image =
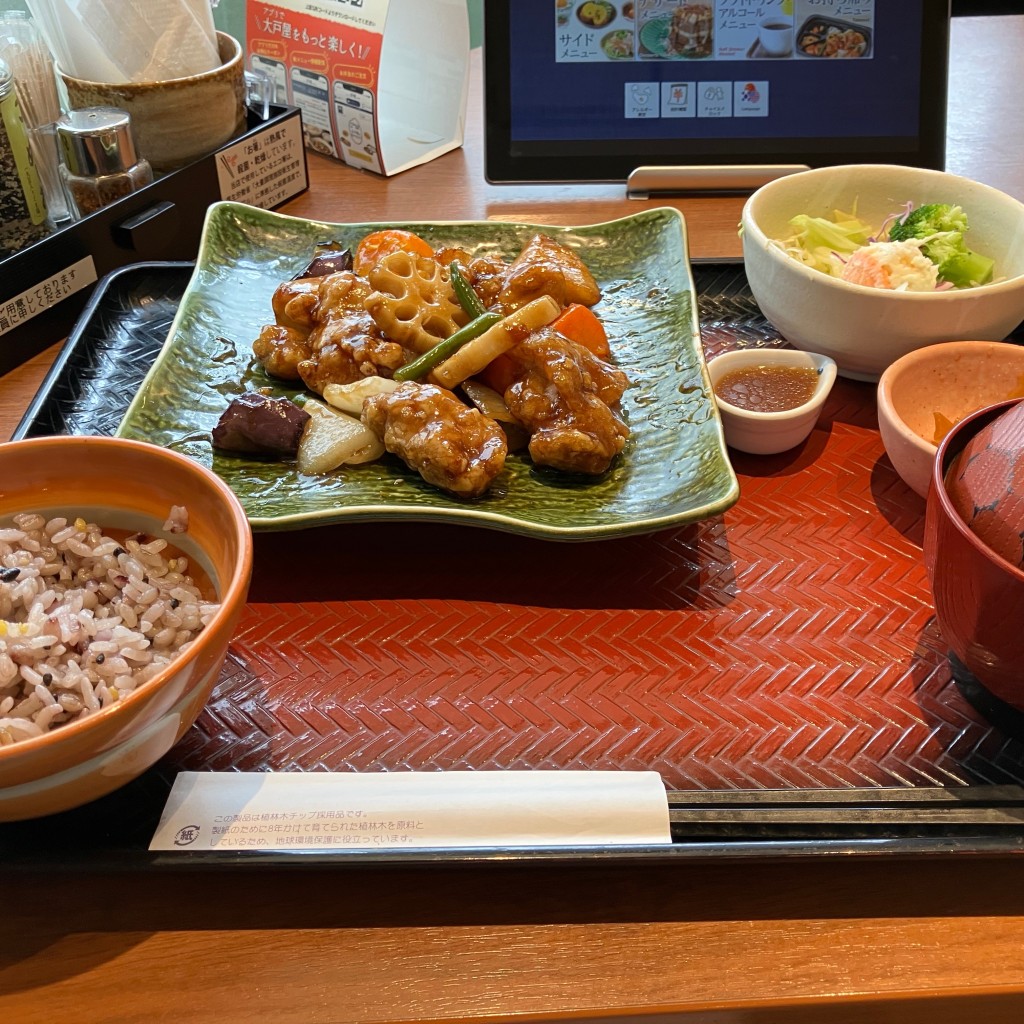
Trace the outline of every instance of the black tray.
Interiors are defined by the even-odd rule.
[[[131,400],[168,335],[181,298],[193,272],[195,263],[162,261],[132,264],[114,271],[101,280],[13,434],[13,439],[64,434],[113,436]]]
[[[929,787],[830,790],[671,792],[672,847],[376,852],[371,851],[262,853],[254,852],[150,853],[147,849],[177,771],[171,754],[130,784],[84,807],[32,821],[0,824],[0,860],[9,871],[44,872],[68,864],[67,836],[74,836],[76,869],[138,871],[157,865],[212,868],[319,863],[375,864],[506,862],[510,859],[646,861],[685,858],[821,856],[850,854],[925,855],[959,853],[1014,854],[1024,852],[1024,744],[1024,716],[992,698],[961,672],[956,681],[963,695],[1003,734],[975,774],[988,784],[949,788]],[[165,340],[195,265],[185,262],[152,262],[128,265],[104,277],[13,435],[18,438],[66,433],[113,435],[130,401]],[[713,348],[726,336],[732,346],[785,344],[765,320],[751,295],[740,260],[694,263],[704,341]]]

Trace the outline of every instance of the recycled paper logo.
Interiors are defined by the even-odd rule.
[[[175,836],[174,842],[176,846],[187,846],[194,842],[199,836],[200,830],[200,826],[196,825],[188,825],[179,829]]]

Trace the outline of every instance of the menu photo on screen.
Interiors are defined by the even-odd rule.
[[[627,181],[637,168],[709,169],[713,167],[784,168],[855,162],[890,162],[940,168],[944,165],[950,0],[484,0],[485,173],[490,182]]]

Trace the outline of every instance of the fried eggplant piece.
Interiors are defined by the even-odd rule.
[[[213,447],[224,451],[293,455],[297,452],[300,440],[311,415],[285,397],[274,398],[259,392],[247,392],[232,400],[219,419],[212,432]]]

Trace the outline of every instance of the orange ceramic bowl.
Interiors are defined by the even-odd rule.
[[[944,479],[955,458],[976,434],[1017,402],[1009,401],[980,410],[958,423],[939,446],[927,501],[924,542],[925,567],[931,582],[938,626],[951,651],[989,692],[1018,709],[1024,710],[1024,610],[1024,571],[998,555],[977,536],[957,512]]]
[[[21,511],[74,513],[104,526],[164,536],[207,573],[221,607],[191,645],[158,674],[121,699],[86,718],[77,719],[44,734],[0,747],[0,822],[36,817],[82,805],[131,781],[160,759],[195,721],[215,685],[246,599],[252,568],[252,536],[246,516],[235,495],[217,476],[187,457],[145,443],[106,437],[47,437],[0,444],[0,522]],[[189,519],[188,532],[167,536],[162,529],[172,506],[185,506]]]
[[[942,433],[943,420],[954,424],[970,413],[1024,394],[1024,347],[1001,341],[965,340],[939,343],[910,352],[891,364],[881,375],[877,390],[877,406],[880,434],[889,458],[900,477],[923,499],[927,496],[938,446],[934,439]]]

